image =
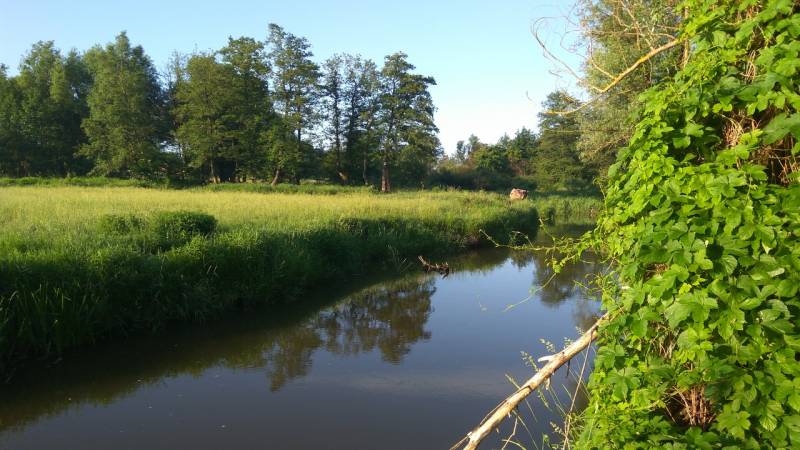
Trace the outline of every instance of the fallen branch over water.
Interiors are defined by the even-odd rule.
[[[507,398],[490,412],[480,425],[470,432],[450,449],[458,448],[466,439],[467,443],[462,450],[474,450],[486,436],[500,424],[517,406],[524,399],[544,382],[548,380],[559,368],[589,346],[592,341],[596,338],[599,325],[606,320],[607,316],[603,316],[577,340],[558,353],[546,358],[549,362],[515,392]]]
[[[448,276],[450,272],[450,268],[448,263],[438,264],[433,264],[427,261],[420,255],[418,258],[423,265],[423,269],[426,273],[432,271],[436,271],[444,277]]]

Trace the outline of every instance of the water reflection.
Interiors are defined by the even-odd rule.
[[[116,420],[129,420],[129,414],[144,424],[148,419],[139,412],[126,410],[125,401],[150,396],[165,398],[170,409],[180,409],[183,404],[174,396],[178,386],[192,385],[204,408],[217,408],[229,423],[239,421],[243,438],[251,438],[264,430],[244,427],[253,416],[264,417],[282,410],[281,426],[289,433],[300,433],[306,425],[288,418],[294,412],[272,405],[279,393],[288,393],[285,400],[300,407],[313,400],[317,411],[328,411],[327,425],[344,429],[357,423],[362,436],[384,440],[387,430],[379,427],[392,420],[405,422],[412,429],[439,424],[417,437],[422,447],[437,447],[434,442],[445,444],[477,419],[507,390],[504,374],[516,370],[522,378],[528,373],[518,359],[519,351],[541,337],[559,343],[564,336],[574,336],[574,326],[589,327],[598,308],[574,283],[602,269],[597,259],[566,267],[560,274],[552,274],[542,254],[489,250],[463,255],[450,261],[457,273],[447,278],[413,274],[344,295],[329,292],[296,305],[245,314],[236,314],[208,326],[190,326],[161,335],[110,343],[67,356],[63,362],[50,366],[32,365],[19,372],[9,385],[0,385],[0,446],[45,447],[65,428],[91,434],[102,433],[92,426],[91,411],[110,411],[115,407]],[[366,392],[365,405],[380,404],[404,382],[403,398],[394,400],[396,404],[409,404],[391,413],[391,418],[358,416],[369,406],[342,408],[332,400],[320,402],[321,391],[330,396],[333,384],[351,397]],[[204,400],[211,373],[232,384],[249,383],[251,373],[258,376],[259,387],[241,388],[257,402],[249,409],[239,407],[243,399]],[[183,423],[172,423],[169,433],[179,437],[184,445],[197,448],[215,446],[201,436],[183,435],[175,427],[204,418],[184,412]],[[497,314],[511,298],[532,290],[537,292],[523,311]],[[439,395],[440,408],[420,413],[418,404],[405,399],[433,391]],[[93,446],[117,445],[117,435],[103,435]],[[136,446],[149,446],[155,438],[145,429]],[[488,312],[474,308],[474,295],[489,307]],[[289,387],[300,383],[309,391],[301,394]],[[369,386],[394,386],[390,389],[370,392]],[[423,420],[428,412],[448,419]],[[312,442],[301,445],[297,448],[320,446]],[[231,447],[249,446],[228,441]]]
[[[271,334],[271,338],[265,339],[262,347],[248,354],[246,359],[234,361],[226,360],[225,365],[232,367],[264,368],[272,391],[278,390],[290,380],[307,374],[312,364],[312,356],[315,350],[323,348],[330,353],[341,356],[353,355],[378,349],[384,361],[399,364],[415,342],[431,338],[431,332],[424,328],[431,312],[431,298],[435,291],[433,277],[412,277],[364,290],[352,296],[345,301],[323,310],[317,315],[305,321]]]
[[[327,308],[308,314],[314,308],[286,308],[273,317],[244,320],[240,317],[228,319],[210,331],[190,329],[160,337],[143,337],[119,349],[117,344],[102,346],[87,354],[75,355],[64,364],[58,364],[53,367],[31,366],[14,378],[10,384],[0,386],[0,430],[17,428],[42,415],[49,415],[84,402],[94,405],[110,404],[118,397],[127,395],[143,385],[157,383],[163,378],[183,373],[199,375],[209,367],[218,366],[234,369],[260,369],[264,371],[270,391],[277,391],[292,379],[307,375],[312,365],[314,352],[321,348],[336,355],[347,356],[379,349],[383,360],[396,364],[409,352],[412,344],[432,337],[425,325],[432,310],[431,298],[435,291],[434,277],[413,275],[408,277],[362,290]],[[171,341],[172,345],[164,347],[163,340]]]

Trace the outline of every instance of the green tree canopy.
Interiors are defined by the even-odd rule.
[[[114,41],[104,47],[96,46],[86,53],[85,60],[93,79],[93,85],[88,97],[89,116],[83,120],[82,126],[89,141],[81,149],[82,154],[93,159],[95,174],[140,177],[152,176],[159,171],[160,145],[166,138],[166,118],[163,111],[163,96],[156,71],[141,46],[132,46],[126,32],[121,32]]]
[[[434,123],[433,115],[435,110],[428,87],[436,84],[435,80],[431,77],[411,73],[415,67],[408,62],[406,53],[399,52],[386,57],[381,72],[381,87],[379,124],[381,128],[382,142],[382,165],[381,188],[383,192],[391,192],[390,165],[396,162],[407,177],[420,179],[433,164],[441,150],[437,135],[438,129]]]

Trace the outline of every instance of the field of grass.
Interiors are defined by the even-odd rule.
[[[386,195],[359,190],[336,190],[337,195],[310,195],[306,193],[265,193],[203,188],[179,190],[34,184],[0,187],[0,350],[0,365],[20,357],[58,353],[105,336],[159,328],[172,321],[200,321],[227,309],[300,298],[303,293],[371,270],[396,270],[418,254],[434,258],[480,243],[481,229],[500,240],[514,231],[534,233],[539,222],[534,202],[512,202],[497,194],[466,192],[408,192]]]

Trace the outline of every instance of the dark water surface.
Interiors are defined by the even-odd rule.
[[[506,374],[521,382],[534,374],[520,355],[524,351],[537,357],[548,353],[540,338],[562,345],[564,337],[577,337],[576,327],[587,328],[593,321],[599,305],[573,283],[602,268],[598,263],[588,262],[568,267],[541,290],[536,289],[553,275],[544,265],[544,254],[492,250],[456,257],[449,261],[455,272],[448,277],[414,274],[346,293],[331,292],[300,307],[235,315],[209,325],[188,327],[155,337],[138,337],[94,347],[46,367],[28,367],[17,374],[10,384],[0,386],[0,449],[178,449],[364,449],[368,448],[447,449],[475,424],[497,403],[514,390]],[[527,424],[534,436],[549,429],[547,410],[536,411],[538,419]],[[574,388],[563,372],[556,377]],[[509,311],[503,309],[531,297]]]

